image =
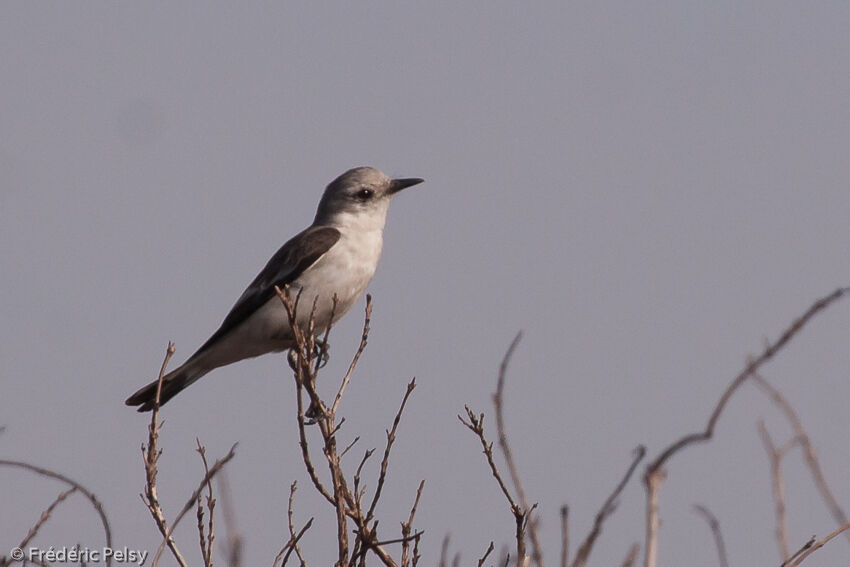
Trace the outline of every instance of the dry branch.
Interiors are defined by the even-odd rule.
[[[633,543],[628,552],[621,566],[622,567],[632,567],[636,561],[640,550],[640,547],[638,543]]]
[[[576,553],[576,557],[572,563],[572,567],[584,567],[586,564],[594,543],[601,532],[602,526],[604,522],[616,509],[617,499],[628,482],[637,466],[646,454],[646,448],[640,444],[634,451],[633,459],[625,474],[620,482],[606,500],[601,508],[596,515],[592,529]]]
[[[289,543],[299,559],[302,567],[306,566],[306,562],[298,545],[298,541],[302,535],[296,534],[294,526],[294,512],[293,510],[294,496],[297,489],[297,481],[293,481],[290,487],[290,493],[288,501],[287,514],[287,520],[290,537]],[[305,531],[313,521],[311,517],[305,528],[301,529]],[[286,551],[286,547],[285,545],[278,557]],[[278,558],[276,556],[275,565]]]
[[[645,558],[645,567],[655,567],[657,556],[658,516],[658,494],[663,478],[663,467],[672,456],[689,445],[709,441],[713,436],[715,427],[723,410],[731,397],[744,382],[770,360],[799,333],[812,318],[849,292],[850,288],[839,288],[830,294],[816,301],[782,333],[774,343],[768,343],[760,355],[750,360],[745,367],[728,386],[721,396],[710,416],[706,428],[702,431],[685,435],[670,445],[654,460],[648,465],[644,477],[647,495],[647,536]]]
[[[759,356],[751,360],[725,390],[715,407],[704,431],[690,434],[683,437],[668,447],[648,466],[648,470],[655,471],[661,469],[668,459],[680,450],[691,444],[708,441],[712,438],[717,421],[730,398],[745,380],[751,376],[765,363],[774,357],[790,340],[796,336],[811,319],[845,294],[850,293],[850,288],[840,288],[829,295],[816,301],[805,313],[798,318],[785,330],[777,341],[768,344]]]
[[[496,464],[492,450],[492,443],[487,441],[484,432],[484,413],[477,415],[465,405],[468,421],[458,414],[458,420],[477,436],[481,444],[492,473],[508,502],[511,511],[515,519],[515,533],[517,549],[517,566],[522,565],[526,557],[525,533],[527,526],[526,519],[534,507],[530,510],[526,510],[516,503],[507,486]]]
[[[790,557],[790,549],[788,541],[787,529],[785,495],[785,490],[781,467],[781,460],[791,447],[787,444],[785,449],[777,448],[770,435],[763,420],[759,421],[758,430],[769,459],[771,471],[771,481],[775,507],[776,528],[775,533],[781,557],[784,561]]]
[[[502,451],[520,504],[523,510],[528,511],[530,508],[517,466],[508,442],[503,414],[504,390],[508,365],[522,337],[522,331],[519,331],[509,346],[500,364],[497,382],[497,390],[492,396],[495,412],[499,444]],[[537,519],[529,516],[527,521],[529,537],[532,543],[532,560],[539,567],[543,567],[542,551],[537,530]]]
[[[226,553],[228,561],[228,567],[241,567],[243,540],[241,533],[239,529],[233,505],[231,499],[230,485],[227,479],[226,471],[222,471],[218,478],[218,482],[222,507],[226,538]]]
[[[494,543],[495,542],[491,541],[483,556],[479,559],[478,563],[478,567],[483,567],[484,564],[487,558],[493,550],[494,548]]]
[[[297,534],[292,535],[289,541],[283,547],[274,560],[273,567],[277,567],[278,565],[285,566],[293,550],[298,549],[297,544],[306,531],[311,527],[313,521],[312,517],[301,529]],[[301,559],[301,564],[305,566],[305,564],[299,553],[299,559]]]
[[[655,567],[657,560],[657,550],[658,534],[660,523],[659,515],[658,498],[659,489],[665,478],[665,474],[663,470],[656,470],[652,471],[647,471],[644,480],[647,489],[646,526],[645,549],[645,567]]]
[[[755,372],[754,379],[762,391],[766,393],[773,402],[784,414],[791,424],[794,431],[794,438],[803,448],[805,458],[816,485],[826,506],[839,526],[848,523],[848,518],[833,493],[826,479],[810,439],[797,413],[791,404],[782,393],[759,374]],[[850,542],[850,532],[844,532],[845,538]]]
[[[717,551],[720,567],[728,567],[728,561],[724,542],[718,521],[712,512],[705,505],[695,504],[694,509],[708,524],[712,533]]]
[[[30,529],[22,541],[16,546],[20,549],[26,549],[26,548],[30,542],[37,534],[50,517],[55,508],[68,497],[68,496],[77,491],[77,487],[72,487],[60,493],[46,509],[41,513],[39,518],[36,522]],[[0,563],[1,566],[6,564],[5,557]]]
[[[152,563],[152,567],[156,566],[165,547],[172,538],[173,531],[188,511],[192,509],[207,484],[235,455],[235,450],[238,443],[235,443],[224,457],[215,461],[213,465],[204,476],[196,488],[167,531],[155,555]]]
[[[159,373],[155,399],[151,414],[151,420],[148,427],[148,443],[146,447],[143,443],[141,449],[145,467],[145,492],[140,496],[148,509],[158,529],[165,539],[169,548],[178,564],[182,567],[187,567],[187,562],[171,536],[168,524],[158,498],[157,477],[157,464],[162,452],[158,447],[158,438],[161,425],[159,421],[160,399],[163,380],[166,368],[175,351],[175,345],[169,341]]]
[[[448,549],[450,541],[450,535],[446,534],[442,540],[440,556],[438,564],[439,567],[448,567],[447,562],[447,557]]]
[[[214,524],[214,512],[216,500],[214,499],[211,479],[207,461],[205,448],[196,437],[197,450],[202,460],[204,471],[207,478],[206,486],[207,490],[206,502],[208,513],[208,519],[206,535],[203,522],[204,516],[201,494],[199,494],[197,501],[197,511],[198,527],[200,542],[200,547],[205,567],[212,567],[213,544],[215,539]]]
[[[387,439],[384,454],[381,463],[379,477],[375,493],[365,519],[366,524],[374,518],[374,512],[381,495],[386,478],[387,471],[391,449],[396,437],[396,432],[401,419],[402,414],[410,395],[416,387],[415,376],[408,384],[400,406],[395,416],[391,429],[386,432]]]
[[[410,382],[391,427],[386,431],[387,439],[374,494],[368,509],[364,510],[363,499],[365,492],[360,483],[362,469],[374,450],[367,450],[354,475],[352,491],[341,464],[341,459],[355,443],[357,438],[340,452],[337,435],[345,418],[337,419],[337,413],[344,393],[368,341],[371,315],[371,296],[367,296],[366,315],[360,344],[338,389],[332,403],[326,405],[317,389],[317,376],[327,352],[327,342],[331,324],[324,329],[324,339],[320,342],[316,342],[314,317],[318,298],[314,299],[310,316],[304,329],[296,317],[300,294],[293,299],[287,286],[276,291],[286,310],[295,344],[290,353],[289,359],[296,385],[297,420],[302,458],[313,485],[332,507],[336,517],[337,556],[336,563],[339,567],[365,565],[367,553],[371,552],[386,566],[395,567],[396,563],[384,547],[394,543],[403,543],[402,555],[409,556],[409,543],[414,542],[414,565],[418,559],[418,542],[422,532],[411,533],[412,527],[398,539],[382,540],[378,537],[378,522],[374,517],[386,480],[390,455],[404,408],[415,386],[415,379]],[[322,452],[330,477],[327,484],[321,479],[312,459],[306,430],[309,425],[316,425],[322,438]],[[293,534],[290,520],[290,528],[292,548],[304,563]],[[349,545],[349,521],[353,524],[354,541]],[[311,401],[306,413],[304,406],[304,393]],[[334,311],[337,300],[334,296]]]
[[[567,567],[569,558],[569,507],[566,505],[562,505],[560,509],[561,529],[561,544],[560,567]]]
[[[402,549],[401,567],[409,567],[410,563],[409,553],[410,551],[410,538],[414,517],[416,513],[425,484],[425,480],[424,479],[420,481],[412,507],[406,522],[401,522],[401,528],[402,538],[404,538]]]
[[[85,496],[87,500],[91,503],[99,517],[105,534],[106,546],[112,548],[112,541],[111,528],[102,505],[95,495],[81,484],[73,480],[62,474],[24,462],[4,459],[0,459],[0,466],[6,466],[24,469],[42,476],[58,480],[64,483]],[[106,567],[110,567],[112,563],[112,557],[106,557]]]
[[[842,533],[846,533],[850,528],[850,523],[846,523],[838,528],[828,535],[820,540],[814,541],[814,537],[796,554],[789,560],[782,564],[782,567],[796,567],[802,563],[807,557],[822,547],[832,539]]]

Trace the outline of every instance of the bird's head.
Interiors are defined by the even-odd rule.
[[[362,229],[382,229],[384,225],[389,203],[393,196],[403,189],[424,182],[419,178],[409,178],[393,179],[379,170],[369,167],[357,167],[342,174],[328,185],[319,204],[314,224],[334,226],[355,226]]]

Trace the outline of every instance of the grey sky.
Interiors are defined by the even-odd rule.
[[[324,185],[350,166],[373,165],[394,176],[424,177],[428,182],[399,196],[390,212],[382,262],[370,289],[375,299],[371,341],[343,404],[347,433],[362,435],[362,449],[380,445],[410,376],[419,381],[397,441],[381,524],[389,531],[406,515],[420,478],[428,479],[417,524],[426,531],[425,561],[434,564],[445,532],[469,562],[491,541],[510,543],[513,522],[473,438],[455,419],[465,403],[488,413],[499,359],[518,328],[527,333],[511,365],[506,414],[530,499],[539,501],[549,562],[558,556],[558,506],[570,503],[576,539],[624,470],[634,445],[646,443],[652,456],[682,433],[701,428],[720,393],[746,359],[819,297],[850,281],[850,72],[850,7],[845,3],[758,2],[569,4],[423,3],[318,4],[20,3],[5,5],[0,35],[0,376],[1,454],[60,470],[95,490],[108,511],[118,545],[154,550],[159,540],[138,494],[144,483],[140,452],[146,421],[121,402],[157,372],[168,339],[176,341],[178,364],[208,337],[250,280],[282,242],[309,224]],[[241,442],[228,474],[250,565],[269,564],[285,538],[285,503],[290,481],[299,479],[296,518],[318,517],[304,544],[316,566],[330,562],[318,536],[333,520],[311,493],[297,449],[292,379],[279,355],[219,369],[166,406],[159,490],[173,517],[201,475],[193,438],[200,437],[212,457]],[[662,496],[661,565],[716,565],[710,533],[690,508],[695,501],[708,505],[721,521],[733,564],[777,564],[767,463],[754,426],[763,415],[778,439],[789,430],[752,386],[733,400],[712,444],[687,451],[672,461]],[[796,402],[839,499],[850,506],[848,430],[850,306],[843,302],[819,319],[764,372]],[[0,554],[17,542],[61,487],[1,468]],[[616,564],[643,532],[643,488],[633,481],[591,558],[592,564]],[[792,544],[833,528],[796,455],[786,468]],[[40,545],[102,544],[97,520],[77,496],[51,519]],[[335,329],[325,384],[336,384],[359,340],[362,303]],[[835,541],[806,564],[833,565],[848,555],[847,541]],[[192,521],[177,536],[196,555]]]

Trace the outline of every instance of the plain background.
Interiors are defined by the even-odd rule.
[[[160,540],[141,500],[146,419],[123,405],[125,397],[156,375],[168,340],[177,342],[177,365],[211,334],[242,290],[281,243],[310,223],[323,186],[350,166],[371,165],[397,176],[423,176],[428,182],[397,197],[390,212],[382,263],[369,291],[375,296],[371,340],[343,403],[343,440],[362,435],[351,468],[367,447],[380,447],[409,378],[419,381],[399,431],[380,517],[383,537],[396,537],[421,478],[428,480],[415,525],[425,531],[423,564],[436,564],[443,536],[472,565],[493,538],[498,546],[512,544],[513,520],[475,440],[455,419],[465,404],[489,415],[499,360],[518,329],[526,332],[510,368],[506,405],[509,433],[531,501],[538,502],[546,557],[554,564],[559,554],[558,508],[570,504],[574,543],[583,536],[640,442],[654,455],[679,436],[702,428],[720,393],[745,362],[818,298],[850,282],[850,5],[844,2],[734,2],[436,3],[6,3],[0,21],[0,417],[0,455],[56,469],[89,486],[104,503],[119,546],[154,551]],[[227,473],[248,565],[268,565],[285,541],[285,505],[290,483],[297,479],[296,522],[318,517],[303,546],[313,566],[332,563],[333,513],[313,495],[298,452],[292,380],[282,356],[269,356],[216,371],[165,406],[159,484],[167,515],[173,518],[202,475],[195,437],[214,458],[240,442]],[[734,396],[710,444],[686,450],[671,462],[661,496],[660,565],[714,566],[717,561],[710,532],[690,506],[703,502],[719,517],[733,565],[778,565],[767,459],[755,429],[762,416],[779,443],[790,434],[782,418],[751,384]],[[818,318],[764,372],[795,402],[840,501],[850,506],[848,431],[850,305],[845,300]],[[20,471],[0,469],[0,553],[17,543],[62,486]],[[835,528],[796,450],[785,463],[791,545]],[[643,489],[637,477],[629,484],[590,561],[594,565],[619,564],[631,543],[643,540]],[[60,507],[36,541],[39,546],[104,545],[97,518],[78,494]],[[332,333],[331,361],[321,377],[332,393],[359,340],[363,302]],[[811,566],[845,564],[850,546],[839,538],[806,562]],[[176,537],[194,564],[199,560],[194,518],[186,518]],[[219,514],[218,550],[226,540]]]

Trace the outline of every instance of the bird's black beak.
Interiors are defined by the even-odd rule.
[[[424,182],[424,179],[418,178],[404,178],[400,179],[393,179],[390,189],[390,194],[394,194],[408,187],[416,185]]]

